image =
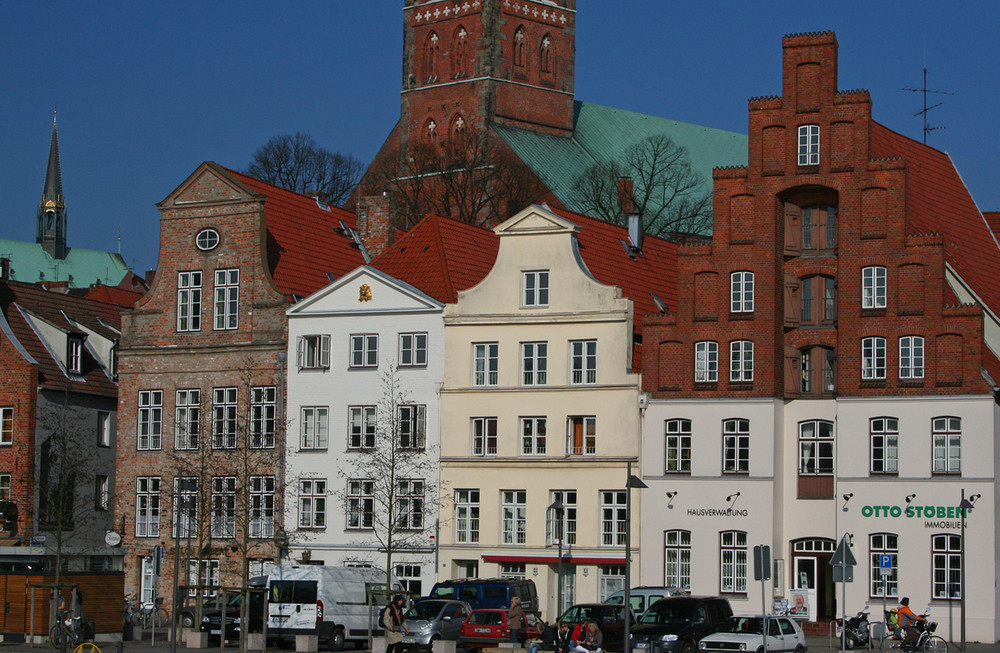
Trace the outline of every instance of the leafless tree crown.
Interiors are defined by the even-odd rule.
[[[316,193],[325,203],[339,206],[349,197],[359,180],[364,168],[362,162],[352,156],[334,152],[318,145],[312,137],[306,134],[297,133],[293,135],[280,135],[272,137],[253,154],[252,160],[245,172],[251,176],[271,184],[301,193]]]

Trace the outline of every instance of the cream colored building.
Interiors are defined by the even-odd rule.
[[[588,269],[578,245],[579,224],[534,205],[495,228],[501,242],[494,268],[479,284],[459,294],[457,303],[445,306],[445,370],[441,398],[441,457],[442,495],[450,497],[441,510],[439,578],[521,576],[536,582],[543,618],[556,618],[558,561],[554,511],[548,509],[558,497],[564,505],[563,606],[600,599],[623,587],[625,559],[626,466],[638,458],[640,440],[639,375],[632,371],[633,333],[632,301],[622,296],[621,288],[599,283]],[[633,532],[633,584],[638,578],[637,527]],[[639,514],[638,492],[633,492],[633,512]]]

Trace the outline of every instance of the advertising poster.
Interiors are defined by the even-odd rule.
[[[816,590],[812,588],[798,588],[791,590],[788,602],[788,614],[793,617],[800,620],[812,620],[812,615],[815,614],[816,606]]]

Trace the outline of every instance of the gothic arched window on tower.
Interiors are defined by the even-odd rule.
[[[467,124],[462,115],[457,112],[452,118],[449,127],[449,141],[453,144],[457,143],[467,135]]]
[[[438,126],[433,118],[428,118],[424,125],[423,135],[423,141],[426,145],[435,146],[438,144]]]
[[[551,75],[553,71],[552,68],[552,53],[554,46],[550,34],[546,34],[541,40],[539,49],[540,59],[540,72],[543,74]]]
[[[437,34],[432,31],[428,35],[424,42],[423,55],[423,77],[425,83],[431,83],[439,80],[438,60],[439,54],[439,38]]]
[[[468,34],[463,26],[459,26],[454,35],[451,51],[451,69],[453,79],[469,77],[469,68],[468,45],[467,40]]]
[[[526,32],[523,26],[517,28],[514,34],[513,43],[513,55],[512,59],[514,68],[516,73],[523,75],[525,74],[526,61],[525,56],[525,50]]]

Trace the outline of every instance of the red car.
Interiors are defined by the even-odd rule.
[[[463,624],[457,644],[468,653],[477,653],[479,649],[495,647],[500,643],[510,641],[510,630],[508,620],[508,611],[504,609],[478,609],[471,612]],[[525,614],[525,626],[522,630],[519,640],[522,645],[527,641],[538,637],[544,625],[534,614]]]

